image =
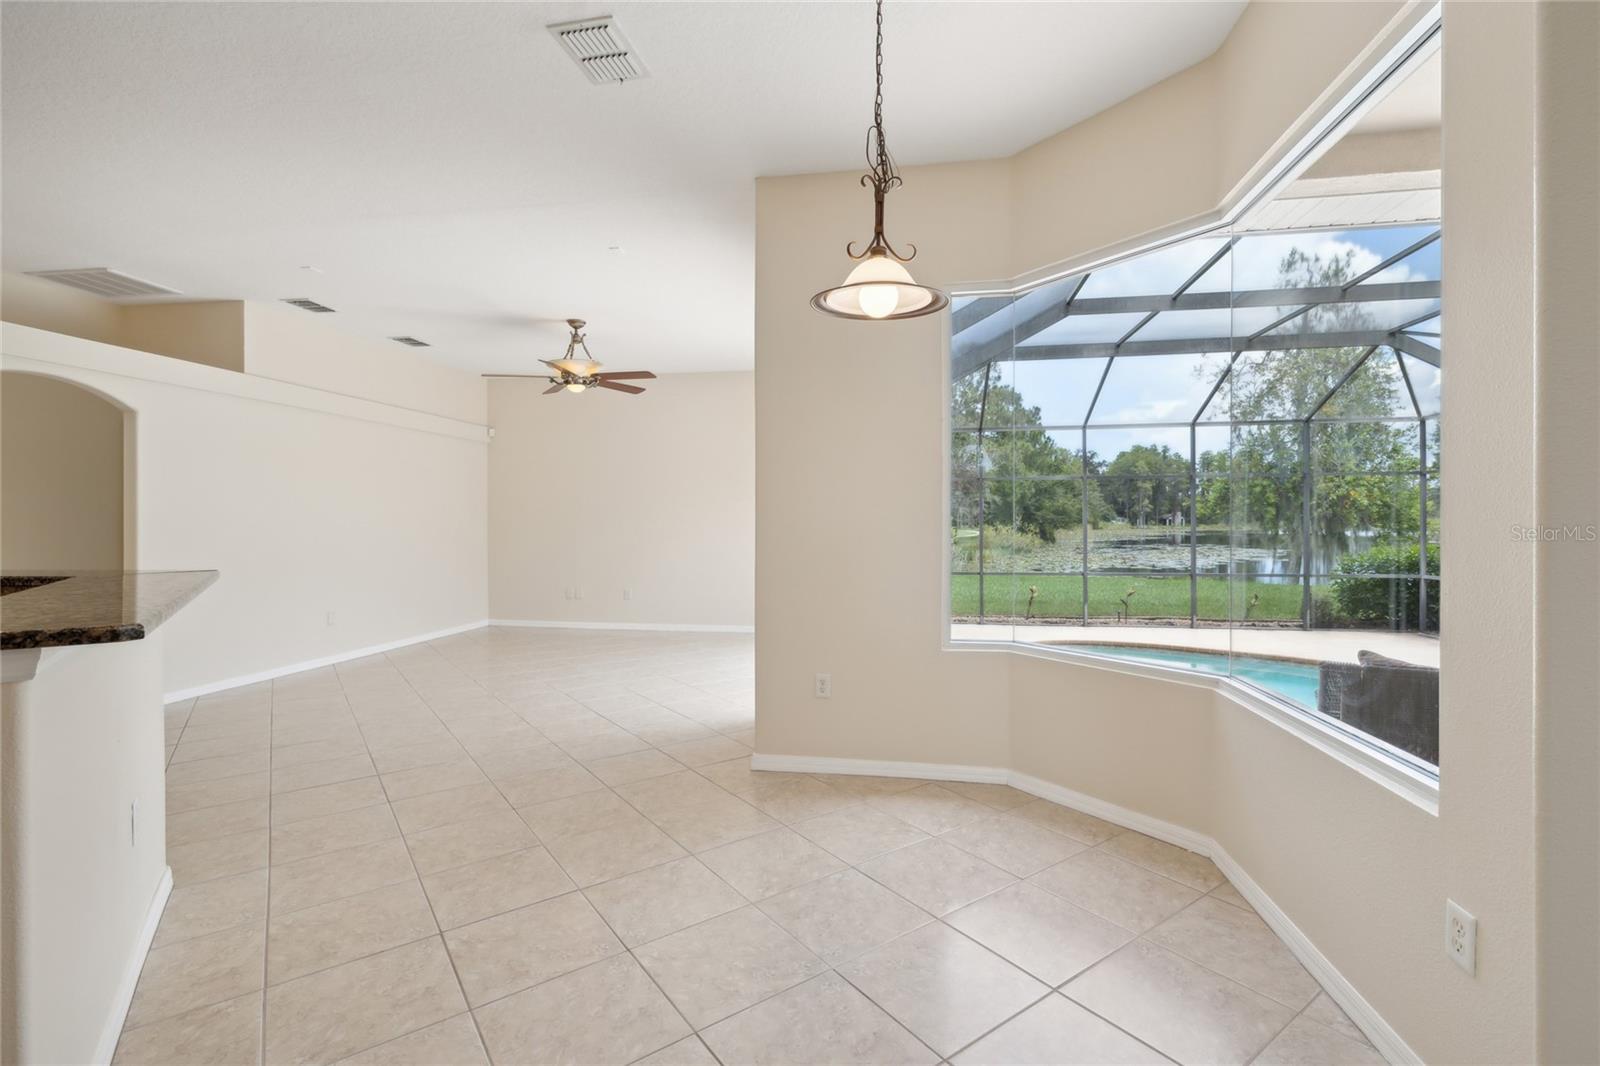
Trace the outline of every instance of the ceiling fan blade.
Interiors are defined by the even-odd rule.
[[[620,391],[631,394],[638,394],[644,392],[645,388],[617,383],[610,381],[601,380],[596,387]]]
[[[601,372],[595,376],[601,380],[648,379],[654,379],[657,375],[647,371],[637,371],[633,372]]]
[[[548,395],[561,391],[566,387],[559,382],[552,385],[541,394]]]
[[[549,380],[549,374],[534,374],[530,375],[518,374],[494,374],[487,373],[480,375],[485,378],[505,378],[528,379]]]

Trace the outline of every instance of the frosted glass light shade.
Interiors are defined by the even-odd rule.
[[[817,310],[840,317],[862,320],[892,320],[916,317],[936,312],[948,305],[948,297],[940,290],[918,284],[902,263],[882,253],[868,256],[853,268],[842,285],[816,294],[811,303]]]
[[[600,370],[601,364],[591,360],[563,359],[548,361],[547,365],[560,371],[579,377],[590,377]]]

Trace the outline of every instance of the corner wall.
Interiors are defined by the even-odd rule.
[[[594,389],[581,395],[544,395],[544,380],[497,380],[490,383],[489,404],[494,437],[489,447],[489,608],[492,619],[613,625],[750,627],[754,608],[754,386],[753,373],[663,374],[636,396]],[[567,599],[567,590],[581,590],[582,599]]]

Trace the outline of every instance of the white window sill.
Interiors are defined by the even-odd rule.
[[[1357,740],[1305,710],[1230,677],[1134,660],[1114,659],[1083,652],[1019,642],[951,639],[946,633],[943,648],[952,651],[1003,652],[1215,690],[1243,708],[1281,728],[1435,817],[1439,808],[1439,779],[1388,755],[1374,745]]]

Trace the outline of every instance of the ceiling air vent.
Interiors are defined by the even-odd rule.
[[[334,313],[335,309],[319,303],[309,298],[285,298],[283,302],[310,312],[321,313]]]
[[[180,294],[177,290],[158,285],[106,268],[84,268],[80,269],[26,272],[32,276],[43,278],[107,298],[121,298]]]
[[[614,23],[611,15],[598,18],[549,25],[548,29],[593,83],[623,82],[645,77],[648,73]]]
[[[411,336],[395,336],[388,338],[407,346],[419,348],[431,346],[430,343]]]

